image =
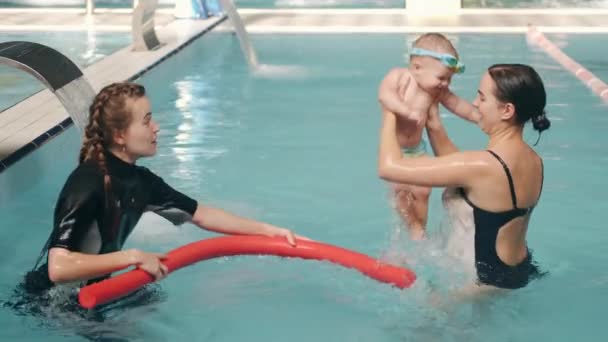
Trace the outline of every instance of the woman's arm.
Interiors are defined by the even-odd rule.
[[[134,249],[98,255],[73,252],[64,248],[55,247],[49,250],[48,265],[48,272],[50,280],[55,283],[69,282],[97,278],[133,265],[138,267],[149,273],[158,280],[164,277],[167,273],[167,267],[160,262],[166,256],[159,254],[147,253]]]
[[[219,209],[205,206],[199,203],[191,222],[204,229],[224,234],[241,235],[253,235],[276,236],[285,237],[290,244],[296,246],[296,238],[306,239],[296,235],[288,229],[282,228],[266,223],[240,217]]]
[[[441,104],[445,107],[451,112],[460,117],[470,122],[477,123],[479,119],[479,114],[476,108],[472,104],[451,92],[448,88],[445,92],[440,98]]]
[[[410,119],[416,119],[410,117],[411,113],[411,110],[404,100],[405,92],[411,80],[411,76],[407,68],[394,68],[389,71],[381,82],[378,91],[378,99],[382,107],[386,108],[392,112],[403,116]]]
[[[379,176],[387,181],[432,187],[439,187],[456,186],[469,187],[472,182],[488,174],[490,170],[486,152],[470,152],[452,153],[445,156],[433,158],[429,157],[403,158],[396,136],[396,115],[386,110],[383,114],[383,124],[381,129],[378,168]]]
[[[175,224],[181,224],[188,220],[203,229],[225,234],[242,235],[251,235],[280,236],[285,237],[291,245],[296,245],[296,237],[300,239],[306,239],[306,238],[295,235],[288,229],[278,227],[265,223],[236,216],[220,209],[209,207],[202,204],[169,186],[163,179],[148,170],[146,173],[152,192],[152,198],[150,204],[155,207],[154,212],[168,219]]]
[[[427,133],[435,156],[444,156],[449,154],[458,152],[458,149],[449,138],[440,118],[437,102],[430,107],[428,118],[426,123]]]

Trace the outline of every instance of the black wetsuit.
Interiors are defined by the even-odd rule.
[[[513,180],[509,169],[505,162],[494,152],[488,151],[501,163],[508,179],[513,206],[513,209],[501,212],[491,212],[480,208],[471,202],[462,188],[459,190],[464,199],[473,209],[475,228],[475,263],[478,279],[481,284],[491,285],[502,288],[512,289],[524,287],[530,280],[541,275],[538,268],[532,260],[532,256],[529,250],[526,258],[521,262],[514,266],[508,265],[501,261],[497,254],[496,247],[496,242],[499,231],[506,224],[515,218],[524,216],[531,212],[534,207],[526,208],[518,208]],[[542,180],[541,182],[541,192],[542,190]]]
[[[48,260],[48,249],[57,247],[64,248],[70,251],[91,254],[103,254],[119,251],[144,212],[152,211],[166,218],[176,224],[180,224],[192,218],[197,208],[197,202],[172,188],[147,168],[127,163],[106,151],[106,164],[110,180],[110,196],[106,195],[104,187],[104,176],[97,164],[89,162],[79,165],[68,178],[58,198],[54,216],[54,228],[40,257],[47,255]],[[31,293],[41,292],[54,286],[48,276],[48,265],[45,263],[26,275],[25,288]],[[87,281],[91,283],[105,278],[108,276]]]

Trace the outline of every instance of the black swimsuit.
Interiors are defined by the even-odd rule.
[[[152,211],[166,218],[175,224],[182,224],[193,216],[197,207],[197,202],[172,188],[147,168],[127,163],[106,151],[106,166],[111,179],[110,188],[111,196],[106,197],[104,186],[104,176],[96,164],[87,162],[78,166],[67,179],[58,199],[54,216],[54,228],[37,264],[46,253],[48,263],[48,249],[56,247],[64,248],[71,251],[92,254],[103,254],[119,251],[144,212]],[[26,276],[25,287],[29,292],[40,292],[54,286],[48,276],[48,266],[46,262]],[[106,276],[88,281],[90,283],[106,278]]]
[[[475,228],[475,263],[478,279],[480,283],[494,286],[502,288],[512,289],[524,287],[530,280],[540,275],[538,268],[532,260],[531,252],[529,250],[526,258],[517,265],[513,266],[508,265],[501,261],[497,254],[496,247],[496,241],[499,231],[505,224],[518,217],[525,216],[533,210],[534,206],[527,208],[518,208],[513,180],[509,169],[505,162],[494,152],[488,151],[501,163],[508,179],[511,195],[513,205],[513,209],[501,212],[491,212],[478,207],[470,201],[462,188],[459,190],[464,199],[473,209]],[[541,192],[542,190],[542,180],[541,182]]]

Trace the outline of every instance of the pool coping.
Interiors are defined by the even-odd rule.
[[[123,80],[131,81],[140,77],[160,64],[168,58],[176,54],[195,40],[211,30],[226,20],[227,16],[223,16],[199,20],[175,20],[157,32],[160,39],[164,44],[158,50],[142,52],[133,52],[131,44],[87,67],[82,70],[85,78],[90,82],[94,89],[99,89],[108,83]],[[4,148],[8,147],[7,151],[0,151],[3,155],[0,161],[0,174],[27,155],[35,150],[73,125],[72,120],[51,91],[44,89],[24,100],[3,111],[3,116],[7,113],[19,118],[7,124],[18,123],[22,115],[27,116],[28,111],[36,110],[42,111],[55,118],[42,118],[47,115],[40,115],[31,122],[5,138],[0,144]],[[49,128],[44,129],[42,133],[30,132],[36,124],[42,124]],[[49,110],[39,110],[40,105],[50,104]],[[5,142],[12,139],[17,141],[12,143],[18,147],[13,148]],[[25,133],[34,137],[29,139],[19,139]],[[115,69],[110,73],[99,73],[106,68]],[[54,124],[48,122],[54,120]]]
[[[0,9],[0,31],[14,32],[15,31],[83,31],[108,32],[129,32],[132,28],[132,10],[126,11],[98,11],[93,15],[88,15],[83,11],[64,9],[59,10],[50,8],[43,10],[21,10],[7,8],[9,9]],[[176,19],[173,14],[165,9],[157,9],[155,13],[155,24],[159,29]]]
[[[331,33],[417,33],[433,31],[448,33],[526,33],[531,24],[544,32],[593,33],[608,32],[608,9],[463,9],[449,13],[440,13],[429,15],[413,14],[406,9],[331,9],[327,10],[311,9],[239,9],[239,13],[247,27],[248,32],[256,34]],[[220,25],[217,30],[229,30],[229,24]]]

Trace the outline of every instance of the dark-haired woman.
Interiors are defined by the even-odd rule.
[[[457,214],[467,216],[474,228],[474,237],[469,248],[474,250],[474,266],[478,285],[496,288],[514,289],[523,287],[539,273],[526,243],[526,235],[531,215],[540,198],[543,181],[543,161],[523,139],[524,124],[531,120],[535,129],[539,131],[549,128],[550,124],[545,115],[546,95],[542,80],[533,68],[518,64],[501,64],[490,67],[482,77],[475,101],[471,104],[448,92],[441,99],[443,105],[450,110],[475,122],[489,138],[487,149],[478,151],[459,151],[448,137],[439,117],[437,105],[431,109],[427,123],[427,132],[436,157],[402,158],[396,136],[395,114],[384,109],[379,151],[378,170],[380,177],[391,182],[433,187],[446,187],[444,194],[444,204],[448,210],[452,207],[467,208]]]

